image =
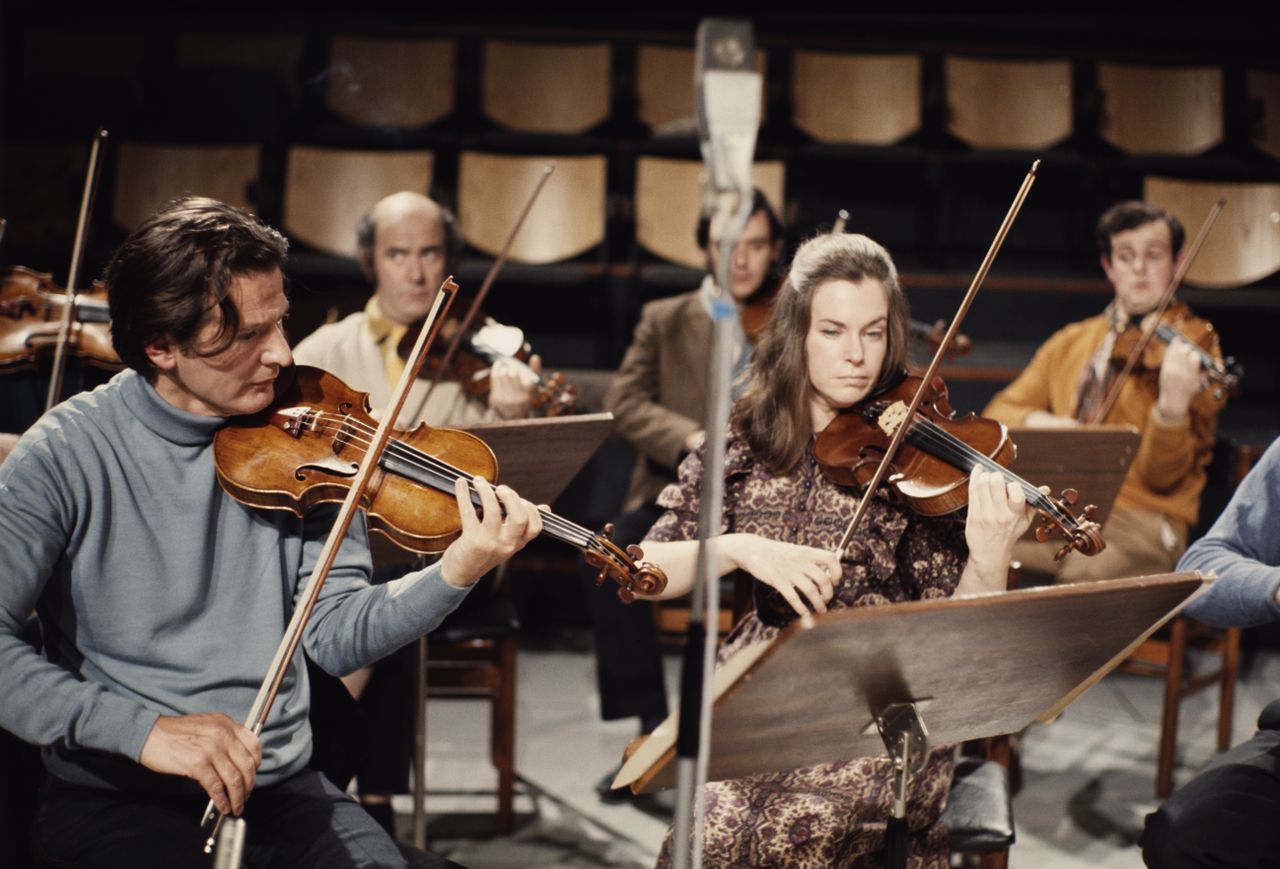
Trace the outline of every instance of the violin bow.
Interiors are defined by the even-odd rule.
[[[245,722],[244,726],[256,735],[261,733],[289,666],[293,661],[304,630],[341,544],[355,515],[412,385],[417,377],[426,355],[425,351],[435,338],[445,313],[458,292],[458,286],[450,276],[442,284],[387,408],[360,463],[316,564],[304,589],[301,601],[296,607]],[[201,829],[212,826],[204,847],[204,853],[212,853],[222,823],[226,816],[219,812],[210,799],[201,820]]]
[[[46,400],[45,411],[51,409],[60,399],[65,372],[65,363],[75,307],[79,272],[83,257],[83,247],[101,169],[101,148],[108,137],[108,132],[100,126],[93,138],[69,270],[64,305],[53,356],[53,363]]]
[[[903,423],[896,428],[873,476],[866,488],[835,552],[842,556],[870,506],[873,494],[882,482],[918,410],[928,385],[932,383],[937,370],[984,280],[1037,176],[1040,161],[1036,160],[1030,168],[1014,198],[951,323],[943,337],[906,411]]]
[[[1109,390],[1097,411],[1086,423],[1095,425],[1105,419],[1118,397],[1120,389],[1153,337],[1165,312],[1213,226],[1226,205],[1226,197],[1220,197],[1211,208],[1186,254],[1177,268],[1158,306],[1144,317],[1147,323],[1121,371],[1114,379]]]
[[[471,305],[460,322],[448,345],[424,398],[424,402],[431,395],[460,346],[463,339],[477,315],[498,274],[503,267],[516,238],[546,183],[557,167],[553,161],[545,165],[542,173],[504,243],[497,257],[489,269]]]

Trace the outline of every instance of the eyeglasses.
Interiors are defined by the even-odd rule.
[[[1171,261],[1171,252],[1166,248],[1152,248],[1141,253],[1131,250],[1122,250],[1114,254],[1113,260],[1118,263],[1128,268],[1136,268],[1140,263],[1150,265],[1159,265]]]

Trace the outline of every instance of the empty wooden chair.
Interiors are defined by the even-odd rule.
[[[355,248],[355,227],[359,217],[384,196],[404,190],[426,193],[432,180],[433,154],[429,151],[364,151],[295,146],[289,150],[283,203],[283,227],[289,235],[322,252],[345,257],[353,255]]]
[[[371,127],[414,128],[429,125],[451,114],[455,104],[455,67],[456,45],[452,39],[424,40],[382,39],[340,36],[331,39],[324,103],[337,116],[356,125]]]
[[[1250,138],[1258,148],[1275,157],[1280,158],[1280,73],[1256,70],[1249,70],[1246,77],[1247,98],[1260,104],[1261,110],[1261,118],[1250,132]]]
[[[656,134],[679,134],[696,135],[696,102],[694,84],[696,61],[694,49],[689,47],[643,44],[637,47],[636,62],[636,98],[638,119]],[[756,49],[756,68],[763,78],[767,76],[766,52]],[[764,117],[766,89],[762,89],[761,115],[762,121]]]
[[[121,229],[130,231],[173,199],[184,194],[206,196],[253,211],[249,193],[250,185],[259,178],[260,150],[257,145],[201,146],[157,144],[125,141],[118,144],[112,213],[113,222]]]
[[[695,231],[701,208],[701,176],[704,170],[700,161],[643,156],[637,159],[635,205],[636,241],[648,252],[660,258],[692,268],[701,269],[705,267],[705,254],[696,244]],[[765,161],[754,164],[753,180],[780,214],[784,201],[785,166],[781,161]]]
[[[793,120],[796,127],[822,143],[845,144],[891,145],[918,131],[921,126],[921,57],[914,54],[842,54],[822,52],[797,51],[793,53],[792,82]]]
[[[1280,184],[1207,182],[1148,177],[1144,181],[1144,199],[1165,208],[1178,217],[1187,228],[1188,238],[1192,237],[1219,197],[1226,197],[1227,203],[1186,276],[1187,283],[1205,287],[1222,288],[1237,287],[1255,282],[1280,270]]]
[[[504,155],[465,151],[460,155],[457,204],[460,229],[468,244],[487,255],[495,256],[501,251],[515,220],[550,161],[556,166],[512,246],[508,257],[516,263],[549,264],[577,257],[601,245],[605,238],[606,159],[602,156],[560,157]]]
[[[489,40],[484,43],[481,91],[481,110],[486,117],[508,130],[536,133],[581,134],[605,121],[610,114],[612,46],[606,43],[545,44]]]
[[[1223,142],[1223,115],[1222,70],[1215,67],[1152,67],[1103,63],[1098,65],[1097,78],[1103,101],[1100,133],[1103,139],[1126,153],[1146,155],[1192,155],[1202,153]]]
[[[1041,150],[1052,147],[1068,138],[1072,131],[1072,101],[1071,68],[1067,61],[1009,61],[947,56],[944,63],[948,131],[966,144],[981,148]]]

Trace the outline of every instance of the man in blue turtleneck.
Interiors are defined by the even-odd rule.
[[[266,866],[397,866],[404,862],[391,840],[355,803],[306,766],[311,751],[308,688],[300,648],[260,738],[241,726],[335,515],[332,509],[313,510],[305,518],[243,506],[224,493],[215,479],[211,443],[226,417],[256,412],[271,403],[275,378],[292,360],[280,324],[287,311],[280,267],[287,247],[284,238],[249,215],[213,200],[187,197],[149,219],[128,238],[106,270],[116,349],[129,368],[105,386],[62,403],[27,432],[0,470],[0,725],[42,747],[49,776],[36,825],[36,844],[48,861],[79,866],[201,866],[199,816],[207,797],[222,811],[248,819],[247,864]],[[320,666],[338,675],[362,667],[432,629],[478,578],[540,532],[539,512],[509,490],[478,483],[484,518],[461,499],[462,534],[437,564],[384,585],[372,586],[365,523],[358,517],[344,542],[304,635],[303,648]],[[44,658],[22,640],[20,629],[34,608],[44,632]]]

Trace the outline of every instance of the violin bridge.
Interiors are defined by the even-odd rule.
[[[277,426],[294,438],[301,437],[305,431],[314,430],[316,422],[315,415],[310,407],[292,407],[285,409],[279,410],[272,414],[270,420],[272,425]]]
[[[906,419],[908,407],[904,402],[898,401],[886,408],[879,416],[876,421],[877,426],[888,436],[892,437],[901,426]]]

